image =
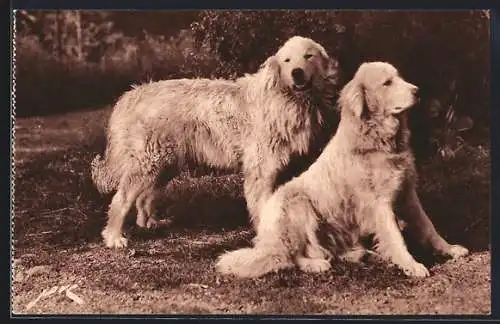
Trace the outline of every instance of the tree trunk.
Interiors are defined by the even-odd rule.
[[[80,61],[83,59],[82,40],[81,19],[81,15],[79,10],[76,10],[75,13],[74,20],[76,32],[76,43],[75,48],[77,60]]]
[[[62,61],[64,54],[63,34],[64,22],[64,13],[61,11],[57,11],[56,14],[56,36],[55,49],[55,53],[58,59]]]

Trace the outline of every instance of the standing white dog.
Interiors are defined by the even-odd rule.
[[[137,225],[150,227],[155,225],[154,200],[160,187],[164,185],[189,164],[205,164],[213,167],[243,170],[245,199],[253,222],[257,225],[261,206],[271,195],[278,185],[279,174],[287,168],[293,156],[307,155],[318,134],[322,131],[325,113],[334,108],[332,98],[337,93],[338,63],[330,58],[322,46],[310,39],[296,36],[288,40],[275,55],[268,58],[257,73],[240,78],[235,82],[223,80],[193,79],[168,80],[141,85],[123,95],[116,104],[108,125],[108,142],[104,159],[99,154],[91,163],[92,178],[100,193],[116,191],[109,208],[107,225],[101,233],[107,247],[125,247],[128,241],[121,235],[124,219],[135,203],[137,211]]]
[[[391,64],[380,62],[363,63],[351,81],[345,86],[340,95],[341,120],[336,133],[315,163],[298,177],[278,188],[262,209],[253,248],[245,248],[221,255],[216,266],[220,272],[241,277],[253,277],[296,265],[303,271],[317,272],[328,270],[331,265],[328,260],[333,256],[346,258],[353,261],[364,252],[359,239],[370,234],[374,234],[376,252],[399,267],[408,275],[422,277],[430,275],[427,268],[416,261],[408,251],[397,223],[393,208],[396,199],[406,183],[415,183],[416,177],[412,153],[409,147],[409,133],[405,110],[414,105],[418,88],[402,79]],[[467,249],[455,244],[447,249],[455,257],[467,254]],[[418,218],[413,222],[420,223]]]

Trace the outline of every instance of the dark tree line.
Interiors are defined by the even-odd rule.
[[[490,23],[488,11],[342,11],[323,10],[295,11],[276,10],[272,11],[162,11],[149,12],[103,11],[18,11],[17,55],[18,61],[18,115],[42,114],[95,106],[110,103],[133,83],[162,79],[184,77],[232,77],[253,71],[288,38],[295,34],[310,37],[324,45],[330,55],[338,57],[345,81],[350,78],[361,62],[373,60],[385,60],[397,66],[403,76],[420,87],[423,95],[422,109],[414,119],[416,127],[430,129],[423,137],[455,138],[453,130],[466,129],[479,123],[489,127],[490,107]]]

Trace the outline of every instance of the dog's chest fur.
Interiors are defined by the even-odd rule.
[[[392,201],[402,185],[403,182],[408,175],[408,172],[411,168],[411,154],[407,151],[393,154],[381,153],[372,153],[363,163],[363,168],[364,180],[360,187],[364,189],[363,195],[373,196],[373,199],[382,199]]]
[[[373,142],[369,143],[362,138],[360,133],[357,137],[361,142],[354,141],[347,143],[346,151],[340,151],[333,155],[337,159],[344,160],[336,166],[344,170],[335,172],[333,182],[346,190],[342,192],[341,197],[328,199],[335,204],[329,205],[323,209],[324,218],[319,220],[320,224],[317,235],[323,245],[335,254],[345,251],[356,244],[373,229],[371,220],[375,207],[382,203],[393,203],[406,180],[414,176],[413,156],[408,144],[409,134],[404,126],[393,138],[379,138],[372,135]],[[330,189],[338,191],[338,187]],[[344,131],[339,127],[340,133]],[[339,141],[345,142],[345,138]],[[358,146],[359,142],[363,146]]]
[[[345,192],[345,197],[331,210],[318,219],[318,228],[316,235],[321,246],[328,251],[326,255],[339,255],[361,244],[365,238],[369,238],[373,230],[373,213],[375,206],[383,201],[394,201],[406,178],[412,175],[412,163],[411,154],[405,152],[400,154],[373,156],[371,161],[365,161],[364,173],[360,175],[358,183],[351,183],[351,193]]]
[[[317,139],[322,129],[324,121],[325,110],[334,108],[326,106],[322,103],[319,94],[310,94],[298,95],[290,93],[284,93],[279,97],[270,97],[268,102],[262,105],[264,108],[262,112],[257,112],[255,115],[254,123],[260,126],[252,129],[256,132],[253,136],[267,138],[270,142],[265,144],[274,152],[284,152],[288,155],[287,160],[292,156],[303,156],[309,154],[309,151]]]

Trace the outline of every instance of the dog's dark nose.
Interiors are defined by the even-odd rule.
[[[305,77],[304,70],[300,68],[296,68],[291,71],[292,76],[293,80],[294,80],[295,84],[300,85],[305,83]]]

